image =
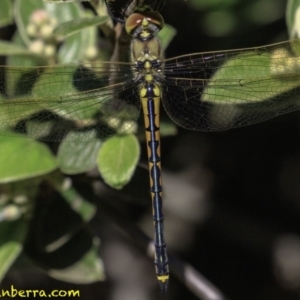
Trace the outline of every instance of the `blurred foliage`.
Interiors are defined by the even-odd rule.
[[[222,1],[216,0],[211,1],[209,0],[200,1],[196,0],[188,0],[186,3],[194,9],[201,11],[205,11],[205,17],[200,21],[200,25],[210,36],[225,36],[229,34],[234,34],[235,31],[240,30],[240,26],[248,20],[248,26],[262,24],[267,24],[275,21],[282,17],[284,6],[284,2],[280,0],[253,0],[249,1],[227,0]]]

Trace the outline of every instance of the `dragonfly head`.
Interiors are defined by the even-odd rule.
[[[126,32],[130,35],[136,36],[140,35],[141,37],[145,36],[146,37],[151,36],[155,34],[163,28],[164,24],[164,20],[162,16],[157,12],[150,9],[149,10],[145,9],[141,10],[142,9],[137,9],[134,13],[130,15],[126,21],[125,26]]]

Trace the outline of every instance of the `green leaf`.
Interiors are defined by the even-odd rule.
[[[98,27],[96,26],[90,26],[85,30],[86,32],[86,36],[87,40],[86,44],[85,55],[84,59],[86,59],[88,63],[89,62],[91,61],[89,55],[90,48],[91,49],[97,49],[99,54],[99,46]],[[92,13],[88,11],[87,10],[85,14],[86,18],[94,18],[94,14],[93,16]],[[105,52],[101,50],[101,52],[102,56]],[[108,58],[107,59],[102,59],[104,60],[107,60]],[[102,57],[102,58],[103,58],[106,56]]]
[[[99,257],[99,240],[93,234],[87,225],[83,225],[82,219],[67,205],[67,203],[56,198],[51,201],[46,199],[38,209],[31,223],[30,231],[27,237],[25,252],[30,258],[52,277],[69,282],[76,283],[90,283],[104,279],[103,263]]]
[[[247,52],[225,62],[216,72],[209,82],[202,95],[202,100],[213,103],[228,105],[234,105],[251,103],[256,102],[262,102],[277,95],[290,90],[300,85],[299,78],[295,75],[300,73],[300,66],[298,57],[290,57],[289,53],[284,49],[278,49],[273,53],[264,53],[259,56],[254,52]],[[265,88],[265,84],[260,85],[259,82],[269,82],[268,90]],[[291,60],[287,65],[287,59]],[[233,91],[231,86],[235,86]],[[247,88],[247,92],[245,94],[245,88]],[[240,88],[236,88],[239,84]]]
[[[105,16],[106,17],[104,17],[82,18],[69,21],[61,24],[57,27],[56,28],[53,33],[56,35],[63,37],[69,36],[80,31],[85,28],[87,28],[91,26],[99,25],[105,23],[108,19],[109,18]]]
[[[76,76],[82,76],[82,73],[92,75],[85,69],[81,69],[76,66],[56,66],[58,67],[30,68],[26,68],[10,67],[6,69],[6,79],[7,89],[13,98],[5,99],[1,99],[0,104],[0,130],[6,130],[7,125],[13,126],[19,121],[31,117],[33,113],[43,110],[50,110],[65,119],[73,120],[77,121],[77,124],[92,125],[93,119],[100,108],[102,100],[101,93],[96,89],[90,92],[79,92],[73,84]],[[39,137],[44,136],[51,128],[52,124],[43,119],[43,126],[37,126],[36,121],[29,124],[27,133],[34,137]],[[21,73],[28,81],[28,85],[20,85],[18,80]],[[81,85],[88,84],[90,76],[79,81]],[[22,88],[25,88],[25,94],[21,96],[14,96],[15,90],[18,90],[18,94],[22,93]],[[27,94],[26,88],[32,86],[31,94]],[[78,74],[74,74],[78,68]]]
[[[7,131],[9,130],[8,126],[15,126],[17,122],[23,119],[28,117],[42,109],[44,107],[35,99],[30,99],[30,97],[26,95],[18,97],[16,97],[13,99],[0,99],[0,112],[1,110],[0,119],[0,134],[12,136],[18,136],[16,133]],[[9,91],[12,92],[12,90]]]
[[[76,174],[88,171],[96,166],[96,161],[99,149],[101,145],[101,141],[96,138],[96,132],[93,130],[86,132],[70,132],[60,144],[57,157],[59,166],[62,172],[69,174]],[[94,136],[93,140],[90,136]]]
[[[26,50],[27,53],[29,53],[28,55],[25,53],[17,55],[13,55],[7,54],[6,62],[7,66],[12,67],[16,66],[25,68],[19,68],[17,72],[13,72],[13,74],[8,75],[9,68],[5,68],[6,82],[5,80],[6,86],[6,91],[9,96],[13,96],[15,94],[20,78],[30,70],[26,67],[32,67],[47,64],[47,62],[45,58],[39,55],[33,53]],[[12,43],[20,48],[25,49],[25,45],[18,31],[16,31],[12,39]]]
[[[28,56],[36,59],[37,60],[43,61],[45,60],[43,56],[38,55],[26,49],[26,48],[10,42],[2,41],[0,39],[0,55],[7,56],[16,56],[14,55]]]
[[[67,201],[71,208],[79,214],[83,220],[87,222],[90,221],[95,214],[97,209],[95,205],[88,201],[84,198],[73,188],[69,188],[67,189],[59,192],[66,201]]]
[[[47,136],[51,135],[51,133],[54,127],[54,121],[40,121],[36,120],[36,121],[31,120],[27,120],[26,123],[26,130],[27,136],[32,137],[33,137],[36,139],[41,139]],[[40,109],[38,105],[37,105],[36,106],[36,112],[43,108],[41,106]],[[27,114],[31,112],[30,111],[26,111]],[[24,119],[24,114],[23,116]],[[20,116],[21,117],[22,119],[22,116]]]
[[[98,256],[98,239],[94,240],[94,235],[83,219],[88,220],[95,211],[95,206],[91,203],[83,202],[76,198],[78,195],[75,190],[69,187],[70,183],[64,183],[64,189],[74,191],[76,196],[70,201],[64,201],[57,193],[44,198],[42,202],[38,202],[35,209],[35,213],[30,224],[30,230],[27,236],[24,252],[41,268],[47,272],[49,271],[53,277],[70,282],[91,282],[103,279],[103,272],[102,263]],[[58,171],[46,177],[50,182],[57,181],[60,176]],[[58,185],[54,182],[54,186]]]
[[[299,38],[300,36],[300,0],[289,0],[287,4],[286,13],[286,20],[289,33],[291,39]]]
[[[49,101],[53,100],[54,101],[59,101],[64,94],[73,95],[71,94],[77,91],[73,84],[72,78],[78,66],[73,66],[57,66],[45,68],[39,78],[36,82],[33,88],[32,93],[34,95],[41,98],[42,101],[45,97],[44,101],[48,101],[47,97],[54,96],[54,97],[49,98]]]
[[[30,57],[20,55],[12,55],[14,56],[8,55],[6,61],[6,65],[11,66],[36,66],[37,64],[37,62]],[[16,31],[13,36],[11,40],[11,44],[12,43],[23,49],[25,49],[27,50],[26,46],[21,37],[19,31]]]
[[[13,138],[0,135],[0,183],[4,183],[38,176],[46,174],[57,168],[57,163],[55,158],[47,146],[32,139],[24,138],[20,135]]]
[[[52,269],[48,271],[48,275],[56,279],[68,282],[82,284],[87,284],[99,281],[103,281],[105,278],[104,268],[102,260],[98,257],[100,241],[96,236],[93,240],[92,247],[87,251],[81,259],[72,265],[66,268],[60,269]]]
[[[277,48],[269,52],[265,51],[259,52],[251,51],[238,55],[233,58],[228,60],[217,70],[204,89],[201,100],[211,103],[210,118],[221,126],[229,126],[235,118],[241,115],[246,108],[248,115],[250,111],[254,114],[258,114],[275,110],[280,111],[282,107],[288,107],[289,104],[294,105],[299,101],[298,95],[287,97],[285,101],[277,100],[279,95],[290,92],[295,88],[300,86],[299,76],[300,72],[300,67],[299,58],[291,53],[285,48]],[[221,105],[230,106],[230,114],[226,115],[222,113],[223,109]],[[271,107],[269,99],[275,98]],[[266,90],[266,81],[269,87]],[[292,41],[291,47],[293,47]]]
[[[177,126],[173,123],[175,122],[167,122],[161,121],[160,124],[160,133],[161,137],[172,136],[176,135],[178,133]]]
[[[58,267],[57,263],[61,267],[69,266],[75,262],[89,249],[91,242],[91,235],[89,231],[88,232],[84,221],[82,215],[87,218],[93,213],[91,209],[88,209],[81,214],[80,214],[82,205],[81,201],[76,203],[76,198],[66,200],[57,193],[48,197],[44,196],[42,203],[38,202],[35,208],[35,213],[32,218],[30,230],[27,238],[28,252],[32,254],[36,261],[46,265],[47,268]],[[73,240],[73,244],[76,244],[76,237],[84,240],[85,241],[82,249],[79,245],[77,250],[81,253],[74,253],[74,256],[70,257],[66,257],[64,261],[48,261],[47,256],[62,248],[63,253],[68,253],[68,246],[64,247]],[[44,177],[52,184],[57,178],[58,170]],[[68,178],[64,178],[64,184],[65,186],[71,185]],[[61,257],[62,253],[61,252],[56,252],[53,257]],[[55,185],[56,190],[60,193],[62,189],[57,189]],[[70,186],[68,187],[63,189],[71,189]]]
[[[162,45],[162,49],[165,50],[169,45],[172,40],[177,33],[177,30],[173,27],[171,25],[165,24],[163,28],[158,34],[159,38],[161,39]]]
[[[19,46],[10,42],[4,41],[0,41],[0,55],[18,55],[22,54],[21,55],[25,53],[26,54],[30,53],[31,52],[24,47]]]
[[[91,120],[99,108],[100,97],[97,91],[89,93],[82,92],[82,96],[77,90],[73,84],[73,76],[78,67],[70,65],[68,66],[59,66],[46,68],[35,84],[32,91],[35,100],[39,106],[50,109],[62,117],[70,119],[81,120]]]
[[[82,220],[86,222],[90,221],[95,214],[97,209],[94,203],[85,198],[80,194],[77,191],[72,185],[72,178],[64,177],[60,172],[56,171],[49,174],[46,178],[60,195],[61,195],[69,206],[68,208],[72,208],[72,210],[76,212],[80,216]],[[70,212],[66,211],[65,215]]]
[[[140,148],[137,139],[134,135],[123,135],[121,136],[115,136],[105,141],[100,149],[97,161],[98,168],[105,182],[109,185],[115,188],[119,189],[129,182],[133,174],[139,158],[140,152]]]
[[[8,270],[14,262],[19,255],[23,249],[23,243],[25,239],[27,232],[28,227],[28,223],[21,219],[11,222],[1,222],[0,225],[1,228],[0,233],[0,283],[3,278]]]
[[[13,4],[11,0],[1,0],[0,20],[0,27],[2,27],[11,24],[13,21],[13,7],[12,9]]]
[[[86,29],[69,36],[68,36],[60,47],[58,51],[58,63],[61,64],[73,63],[77,63],[83,60],[85,53],[86,48],[86,44],[88,40]],[[78,19],[84,17],[84,8],[77,3],[65,3],[62,5],[51,3],[45,3],[46,10],[51,16],[57,20],[59,25],[65,22]]]

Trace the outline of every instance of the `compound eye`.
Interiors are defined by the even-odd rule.
[[[126,31],[128,34],[132,34],[132,33],[136,28],[142,24],[144,19],[149,23],[153,24],[157,26],[159,30],[163,28],[164,24],[164,20],[162,16],[157,12],[149,11],[148,11],[140,13],[138,12],[131,14],[126,21],[125,26]]]
[[[126,21],[125,25],[125,29],[128,34],[131,34],[142,22],[145,16],[139,13],[134,13],[130,15]]]
[[[164,24],[164,20],[162,16],[157,12],[151,11],[149,11],[144,13],[144,17],[146,18],[148,22],[156,25],[159,29],[159,30],[163,28]]]

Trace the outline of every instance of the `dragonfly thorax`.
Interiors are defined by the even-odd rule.
[[[142,75],[151,74],[152,71],[157,72],[161,72],[161,63],[156,63],[162,59],[162,51],[159,39],[156,34],[163,26],[164,22],[162,16],[157,12],[151,10],[142,12],[138,11],[130,15],[125,24],[125,28],[128,34],[131,34],[133,38],[131,45],[131,60],[135,65],[135,71],[138,75]]]
[[[161,65],[160,61],[162,60],[163,54],[159,38],[155,35],[148,35],[146,39],[133,37],[131,44],[131,60],[135,65],[135,71],[141,74],[141,73],[148,74],[152,72],[161,72]],[[142,35],[146,37],[146,34]],[[142,34],[143,30],[141,33]]]

